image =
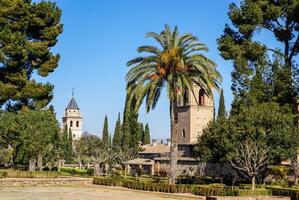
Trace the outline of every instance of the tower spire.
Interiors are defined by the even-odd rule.
[[[72,97],[74,97],[74,88],[72,88]]]

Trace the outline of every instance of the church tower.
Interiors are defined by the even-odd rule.
[[[185,93],[179,101],[178,110],[178,144],[193,144],[197,142],[198,136],[202,134],[203,129],[206,127],[209,122],[213,120],[214,112],[214,104],[212,96],[207,96],[204,90],[198,86],[194,86],[194,94],[190,91]]]
[[[80,110],[77,103],[74,98],[74,95],[73,95],[65,110],[65,112],[63,118],[63,128],[68,127],[66,128],[71,129],[72,135],[72,137],[74,140],[79,139],[82,137],[82,132],[83,118],[80,112]]]

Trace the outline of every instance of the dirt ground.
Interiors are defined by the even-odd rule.
[[[0,187],[0,200],[28,200],[26,199],[34,200],[83,200],[166,200],[196,199],[191,197],[183,196],[176,196],[160,193],[154,193],[122,189],[115,188],[111,188],[100,186],[65,186],[31,187],[26,187],[12,186],[6,187]]]

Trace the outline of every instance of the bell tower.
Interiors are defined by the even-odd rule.
[[[65,112],[63,118],[62,117],[63,123],[63,128],[68,127],[66,128],[71,129],[73,141],[81,138],[82,136],[82,132],[83,118],[80,112],[80,110],[76,101],[75,102],[74,94],[74,90],[72,96],[72,97],[65,110]]]
[[[193,144],[197,142],[198,136],[202,134],[203,129],[206,127],[209,122],[213,120],[214,104],[212,96],[208,96],[203,89],[197,86],[194,86],[194,94],[187,90],[183,96],[179,99],[178,112],[178,144]]]

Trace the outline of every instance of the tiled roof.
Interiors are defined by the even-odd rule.
[[[192,157],[178,157],[178,161],[198,161],[196,158]],[[158,158],[154,158],[154,160],[161,160],[159,161],[164,160],[162,161],[166,160],[170,160],[170,158],[168,157],[156,157]]]
[[[166,144],[158,144],[156,145],[145,145],[141,146],[141,150],[142,149],[139,153],[139,154],[143,154],[158,153],[165,153],[170,152],[170,146]]]
[[[132,160],[127,161],[127,164],[138,165],[154,165],[154,161],[151,159],[137,158]]]
[[[67,106],[67,109],[73,109],[80,110],[77,103],[74,98],[73,96],[72,98]]]

